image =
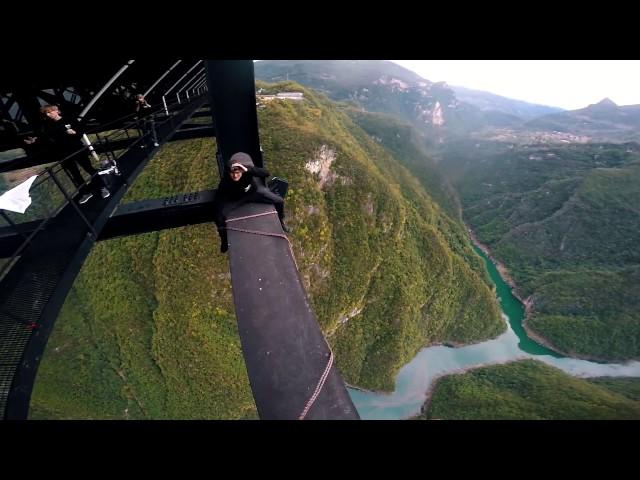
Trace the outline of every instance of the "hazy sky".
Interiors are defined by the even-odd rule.
[[[569,109],[579,109],[608,97],[619,105],[640,104],[640,61],[636,60],[476,60],[392,60],[393,62],[411,70],[426,79],[434,82],[445,81],[450,85],[461,86],[473,89],[488,91],[499,95],[528,102]]]

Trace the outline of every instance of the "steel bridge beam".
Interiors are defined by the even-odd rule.
[[[120,237],[209,222],[214,221],[213,206],[215,190],[205,190],[169,196],[163,198],[146,200],[119,205],[97,237],[96,242]],[[10,257],[27,235],[34,231],[40,222],[34,221],[21,224],[15,226],[20,233],[16,233],[13,227],[0,227],[0,258]]]
[[[254,203],[240,206],[229,217],[238,218],[236,222],[227,221],[231,278],[235,308],[242,348],[253,396],[261,419],[359,419],[358,414],[335,365],[332,352],[322,333],[310,305],[288,242],[284,235],[273,206]],[[263,161],[259,142],[253,61],[206,61],[208,88],[215,119],[217,145],[219,150],[218,163],[221,175],[227,161],[236,152],[249,153],[256,166],[263,167]]]
[[[211,112],[216,116],[212,120],[216,128],[216,133],[218,149],[224,164],[235,152],[244,152],[250,155],[256,166],[263,167],[263,162],[259,139],[256,104],[255,83],[253,62],[249,60],[236,61],[231,60],[225,61],[206,61],[207,78],[209,95],[211,100]]]

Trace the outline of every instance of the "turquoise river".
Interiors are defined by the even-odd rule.
[[[497,338],[480,343],[457,348],[442,346],[435,346],[424,348],[414,357],[412,361],[401,368],[396,378],[395,391],[391,393],[377,393],[350,388],[349,392],[362,419],[407,419],[418,414],[435,379],[439,377],[477,367],[523,359],[533,358],[558,368],[569,374],[579,377],[614,376],[627,376],[640,377],[640,362],[634,361],[623,364],[600,363],[561,356],[529,339],[522,325],[525,312],[523,304],[512,295],[509,285],[502,279],[495,266],[481,250],[473,247],[483,257],[492,280],[496,286],[496,292],[508,329]]]

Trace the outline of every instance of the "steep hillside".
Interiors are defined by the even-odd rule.
[[[337,364],[347,383],[374,389],[392,389],[394,375],[424,344],[443,341],[472,342],[492,337],[505,330],[479,258],[473,252],[461,227],[444,215],[421,186],[388,152],[327,100],[295,84],[259,85],[267,91],[296,90],[305,93],[302,102],[272,101],[259,107],[260,136],[266,163],[273,174],[289,179],[290,187],[286,205],[295,255],[315,312],[335,352]],[[41,365],[32,401],[32,418],[255,418],[256,414],[244,368],[236,329],[226,257],[218,253],[217,236],[212,225],[200,225],[105,242],[95,246],[64,306]],[[204,139],[169,143],[144,172],[126,197],[129,201],[216,186],[213,141]]]
[[[526,360],[507,364],[475,369],[464,374],[452,375],[440,379],[432,392],[431,399],[420,419],[450,419],[483,420],[490,419],[541,420],[640,419],[640,401],[619,392],[619,387],[609,387],[605,382],[575,378],[555,368],[533,360]],[[640,387],[640,378],[622,379],[627,385],[624,392]]]
[[[429,194],[451,218],[460,219],[460,208],[455,191],[448,180],[441,172],[433,158],[425,152],[424,139],[415,127],[390,115],[377,113],[369,113],[351,108],[345,108],[346,112],[358,126],[364,130],[377,142],[392,153],[394,157],[412,173],[421,183],[425,187]]]
[[[529,297],[534,304],[529,326],[562,351],[575,355],[614,360],[640,358],[640,250],[636,247],[640,241],[640,147],[636,144],[620,145],[602,144],[549,147],[467,142],[449,146],[443,161],[460,193],[465,217],[481,241],[490,247],[495,257],[507,266],[523,298]]]
[[[594,378],[589,378],[588,381],[593,384],[601,386],[607,389],[630,399],[636,402],[640,402],[640,379],[636,378],[622,377],[598,377]]]
[[[301,254],[304,274],[320,321],[335,346],[339,366],[348,382],[368,388],[392,388],[392,374],[423,345],[452,336],[463,342],[485,335],[491,336],[503,329],[487,283],[483,282],[481,260],[472,252],[461,228],[443,214],[417,181],[384,149],[328,101],[292,84],[274,86],[274,91],[295,89],[305,93],[306,103],[272,102],[261,110],[261,140],[268,159],[282,176],[294,179],[292,223],[302,244],[318,255]],[[323,234],[318,236],[309,225],[318,225]]]

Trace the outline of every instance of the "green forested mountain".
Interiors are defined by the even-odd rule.
[[[294,80],[304,85],[321,91],[334,100],[346,102],[369,112],[392,114],[418,128],[429,145],[435,146],[450,138],[493,127],[512,127],[521,125],[523,120],[512,113],[513,108],[505,108],[505,102],[491,101],[492,108],[481,108],[458,99],[453,89],[442,82],[433,83],[400,66],[388,61],[314,61],[292,60],[282,61],[269,60],[255,63],[256,77],[266,81]]]
[[[453,219],[459,210],[482,242],[490,247],[495,257],[506,265],[518,287],[518,293],[532,302],[532,315],[527,325],[557,349],[576,356],[608,360],[640,359],[640,268],[638,242],[640,235],[640,145],[628,141],[638,139],[638,106],[619,107],[607,100],[576,111],[550,113],[532,120],[534,109],[508,102],[500,106],[500,98],[429,82],[389,62],[323,62],[283,61],[256,63],[256,73],[264,78],[291,77],[323,90],[328,96],[345,103],[344,111],[378,143],[391,151],[427,186],[431,195]],[[458,191],[461,206],[450,191],[438,168]],[[419,153],[426,144],[431,154],[423,158]],[[430,161],[435,152],[439,163]]]
[[[583,356],[614,360],[640,358],[640,193],[640,146],[636,144],[577,144],[561,146],[521,146],[504,143],[467,141],[448,145],[444,152],[442,164],[460,192],[465,218],[482,242],[490,247],[495,257],[506,264],[522,296],[532,299],[534,312],[529,326],[562,351]]]
[[[589,382],[603,387],[607,389],[630,399],[636,402],[640,402],[640,379],[633,377],[596,377],[587,379]]]
[[[458,419],[481,420],[495,419],[532,420],[586,420],[609,419],[640,419],[640,403],[636,395],[640,382],[638,378],[612,379],[581,379],[573,377],[555,368],[533,360],[526,360],[505,364],[475,369],[463,374],[446,376],[439,380],[423,413],[417,418],[424,419]]]
[[[400,88],[402,83],[416,85],[420,83],[431,85],[431,83],[411,71],[392,62],[376,60],[323,60],[319,61],[299,60],[268,60],[254,63],[256,77],[262,80],[276,82],[293,81],[309,87],[330,97],[342,100],[350,99],[354,92],[367,85],[374,84],[383,76],[388,76],[396,79],[395,85]]]
[[[377,142],[392,153],[421,183],[425,187],[429,194],[451,218],[460,219],[460,207],[455,191],[432,157],[425,151],[424,138],[415,127],[391,115],[378,113],[371,113],[352,108],[346,108],[345,111],[353,120],[359,126]]]
[[[274,86],[259,84],[266,92],[289,90],[303,91],[305,98],[302,102],[271,101],[258,108],[260,136],[266,164],[273,174],[288,179],[290,187],[286,205],[294,251],[304,283],[321,326],[335,352],[338,368],[348,383],[371,389],[392,389],[394,374],[425,344],[446,341],[463,343],[491,338],[505,329],[480,258],[473,253],[463,229],[440,209],[417,179],[385,148],[331,102],[292,82]],[[226,256],[219,254],[216,230],[208,224],[102,242],[95,247],[75,283],[52,334],[39,370],[32,400],[32,418],[256,418],[245,370],[236,328]],[[125,202],[215,187],[215,146],[211,138],[170,143],[157,155],[132,187]]]

